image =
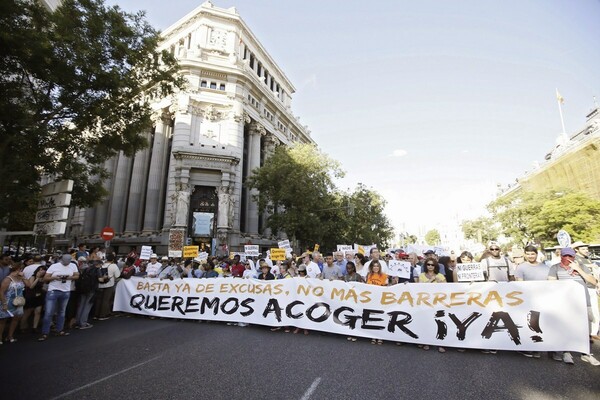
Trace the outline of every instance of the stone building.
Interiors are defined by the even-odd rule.
[[[510,186],[501,196],[513,196],[522,190],[541,192],[549,190],[560,190],[566,188],[587,193],[590,197],[600,200],[600,107],[596,106],[586,117],[586,122],[583,127],[569,137],[559,136],[553,149],[546,156],[543,162],[535,165],[533,169],[518,179],[516,183]]]
[[[183,242],[198,244],[205,250],[240,251],[248,243],[271,246],[277,238],[265,229],[265,215],[259,215],[257,205],[244,182],[253,169],[260,166],[276,146],[300,142],[312,142],[308,128],[301,125],[290,109],[295,88],[282,70],[271,57],[234,8],[219,8],[207,1],[164,31],[161,46],[176,56],[189,83],[187,90],[169,98],[161,99],[154,104],[153,128],[144,133],[150,145],[130,159],[121,154],[105,164],[113,176],[103,183],[111,196],[93,208],[72,210],[66,238],[71,243],[83,241],[89,244],[102,243],[99,234],[107,225],[115,230],[115,237],[111,244],[119,253],[128,252],[129,246],[152,245],[160,255],[179,248]]]

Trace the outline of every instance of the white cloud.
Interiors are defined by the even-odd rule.
[[[403,149],[397,149],[393,151],[392,156],[395,157],[401,157],[407,155],[407,151]]]

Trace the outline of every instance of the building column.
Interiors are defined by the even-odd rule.
[[[86,236],[92,236],[94,232],[95,220],[95,208],[86,208],[84,214],[84,219],[83,234]]]
[[[114,229],[116,235],[122,235],[124,228],[127,196],[128,196],[129,180],[131,169],[131,158],[125,156],[123,152],[120,152],[116,165],[116,174],[114,178],[113,190],[111,194],[112,197],[109,221],[109,226]]]
[[[234,105],[234,109],[232,113],[227,125],[228,131],[228,144],[235,150],[235,156],[239,158],[240,162],[234,167],[231,179],[231,198],[230,220],[231,218],[230,228],[236,231],[240,231],[240,226],[242,183],[244,177],[242,176],[243,168],[244,127],[246,123],[250,123],[251,119],[243,110],[242,102],[235,101]]]
[[[148,148],[142,150],[136,153],[133,163],[133,168],[130,185],[124,236],[132,236],[139,233],[142,227],[144,204],[144,195],[146,188],[146,182],[148,174],[148,161],[150,154],[150,142]],[[149,142],[152,137],[150,129],[146,134],[146,138]]]
[[[144,220],[142,234],[150,236],[156,233],[159,229],[159,225],[161,185],[162,178],[164,174],[165,160],[165,154],[168,143],[168,126],[165,120],[169,116],[161,115],[157,118],[150,165],[148,183],[146,194],[146,205],[144,215]]]
[[[273,135],[266,135],[265,138],[265,161],[272,156],[274,152],[276,147],[279,143],[279,140]],[[263,235],[267,238],[272,237],[272,232],[270,228],[266,227],[267,222],[269,217],[272,214],[266,211],[262,213],[262,217],[264,229]]]
[[[112,190],[113,182],[113,178],[115,174],[115,168],[117,160],[116,156],[105,162],[104,167],[109,173],[109,177],[104,181],[103,186],[109,195],[103,202],[98,204],[95,209],[94,226],[93,235],[99,235],[103,228],[109,224],[108,215],[111,201],[110,194]]]
[[[191,189],[189,184],[190,172],[190,168],[182,168],[177,171],[175,179],[175,184],[176,188],[173,197],[175,210],[174,211],[172,228],[187,228],[189,219],[189,211],[190,205]]]
[[[255,123],[250,127],[249,136],[250,144],[249,142],[248,176],[251,176],[253,170],[260,167],[261,136],[266,133],[265,128],[261,125]],[[246,225],[247,233],[254,234],[258,234],[258,225],[259,215],[257,202],[252,198],[258,194],[258,192],[255,188],[247,191],[247,202]]]
[[[192,114],[188,112],[189,104],[189,97],[184,95],[180,95],[170,109],[175,115],[172,137],[172,150],[168,157],[168,174],[167,179],[163,186],[166,186],[166,193],[164,207],[163,230],[167,230],[176,224],[176,216],[180,211],[177,203],[180,190],[177,186],[181,184],[179,180],[181,171],[177,170],[175,159],[173,155],[173,151],[188,148],[190,144],[191,138]],[[187,175],[189,178],[189,168]]]

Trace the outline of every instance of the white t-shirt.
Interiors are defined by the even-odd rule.
[[[119,277],[120,277],[120,271],[117,265],[113,263],[106,263],[100,268],[103,269],[108,269],[106,276],[110,278],[108,282],[104,283],[99,283],[98,288],[101,289],[107,288],[111,287],[115,285],[115,279]],[[102,275],[102,272],[100,272],[100,275]]]
[[[24,268],[23,272],[24,278],[25,279],[30,279],[33,275],[36,269],[40,267],[42,265],[34,263]]]
[[[46,274],[54,277],[61,276],[72,276],[76,273],[78,273],[77,267],[71,263],[67,266],[65,266],[60,263],[55,263],[50,266],[46,273]],[[48,283],[48,291],[56,290],[64,292],[69,292],[71,289],[71,280],[67,280],[64,283],[60,280],[54,280]]]
[[[316,278],[321,272],[320,268],[319,267],[315,262],[311,261],[306,266],[307,277],[312,278]]]
[[[161,271],[162,265],[162,264],[158,262],[154,263],[156,264],[148,263],[146,267],[147,276],[150,277],[158,277],[159,272]]]
[[[509,275],[514,276],[515,269],[515,265],[511,262],[505,257],[503,256],[499,258],[489,257],[481,261],[481,266],[484,271],[489,271],[488,279],[486,280],[491,281],[504,282],[509,281]]]

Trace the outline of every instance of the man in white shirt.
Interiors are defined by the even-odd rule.
[[[109,318],[112,308],[112,304],[114,300],[116,279],[120,277],[120,271],[118,267],[115,263],[115,256],[109,253],[106,257],[106,261],[99,270],[99,283],[95,301],[96,318],[101,321]]]
[[[366,270],[369,271],[369,267],[372,261],[376,260],[380,262],[381,268],[381,272],[385,274],[388,274],[388,269],[387,264],[384,260],[380,258],[380,252],[376,247],[372,247],[370,251],[370,261],[368,261],[365,265]]]
[[[24,279],[29,280],[33,275],[37,268],[41,266],[42,257],[39,255],[35,255],[32,260],[32,263],[26,266],[23,271]]]
[[[68,254],[63,254],[57,263],[51,265],[44,276],[44,282],[48,282],[48,290],[45,301],[45,312],[42,327],[42,336],[37,340],[42,341],[47,339],[49,334],[51,321],[55,311],[57,314],[56,325],[56,329],[59,333],[59,336],[66,336],[69,334],[64,331],[65,313],[68,301],[70,296],[71,282],[79,278],[79,273],[76,266],[71,263],[72,257]]]
[[[320,276],[321,272],[321,271],[319,267],[316,263],[312,261],[312,257],[310,253],[307,252],[302,255],[303,263],[306,267],[307,277],[312,278],[316,278]]]
[[[157,278],[162,268],[162,264],[157,261],[157,257],[158,258],[156,254],[152,254],[150,258],[150,262],[147,264],[146,269],[147,277],[152,278]]]

